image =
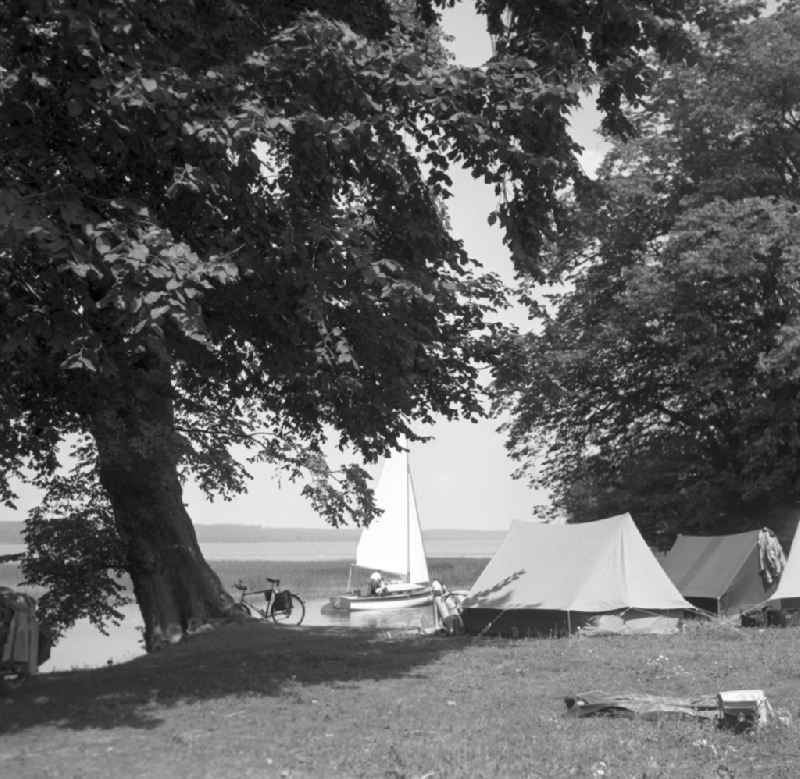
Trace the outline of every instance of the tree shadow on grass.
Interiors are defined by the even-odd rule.
[[[349,687],[361,681],[402,677],[452,651],[461,648],[468,639],[437,636],[410,635],[400,631],[366,630],[332,627],[285,628],[259,622],[224,624],[215,630],[191,637],[188,641],[153,654],[123,664],[97,669],[50,673],[31,678],[1,701],[0,733],[12,733],[43,724],[69,729],[130,727],[147,729],[157,727],[162,721],[160,714],[167,707],[234,696],[282,696],[299,685],[324,684]]]

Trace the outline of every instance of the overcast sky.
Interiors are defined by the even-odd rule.
[[[477,424],[465,422],[443,422],[423,432],[436,436],[433,441],[413,449],[411,459],[421,523],[424,529],[506,530],[513,519],[530,519],[532,505],[546,501],[546,495],[533,493],[522,481],[512,479],[513,463],[506,457],[502,437],[496,430],[497,421],[485,420]],[[229,523],[297,527],[323,527],[324,523],[309,507],[299,493],[300,485],[278,485],[271,470],[261,467],[252,471],[254,477],[248,494],[230,502],[208,503],[196,488],[188,486],[184,498],[195,523]],[[454,197],[448,201],[454,234],[464,241],[467,251],[511,284],[513,273],[507,251],[503,247],[499,230],[488,225],[486,219],[493,207],[494,195],[490,188],[461,170],[450,172],[454,182]],[[477,16],[471,3],[462,3],[444,13],[444,29],[454,40],[450,44],[459,62],[465,65],[479,65],[490,56],[490,41],[481,17]],[[584,167],[592,173],[603,152],[602,140],[593,131],[599,123],[595,110],[585,110],[574,118],[574,137],[585,148]],[[38,498],[33,490],[20,490],[19,512],[0,507],[0,520],[21,520]],[[522,311],[511,314],[516,324],[525,328],[526,320]]]

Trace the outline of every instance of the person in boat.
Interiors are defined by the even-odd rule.
[[[380,572],[376,571],[371,574],[369,589],[370,595],[377,596],[385,595],[388,591],[388,588]]]

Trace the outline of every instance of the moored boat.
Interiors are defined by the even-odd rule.
[[[431,604],[433,598],[430,586],[424,586],[411,590],[381,595],[365,595],[350,593],[331,597],[330,606],[338,611],[388,610],[392,609],[412,608]]]
[[[357,611],[411,608],[431,604],[433,599],[410,466],[407,445],[402,441],[403,449],[385,461],[375,492],[376,503],[384,512],[362,532],[357,547],[355,564],[357,568],[382,572],[388,579],[380,594],[372,594],[355,590],[331,597],[329,607],[337,611]]]

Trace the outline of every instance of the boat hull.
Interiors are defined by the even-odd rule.
[[[367,596],[350,594],[335,596],[330,599],[330,605],[332,609],[343,612],[403,609],[419,607],[429,605],[433,602],[433,595],[430,588],[422,588],[416,590],[392,593],[384,595]]]

